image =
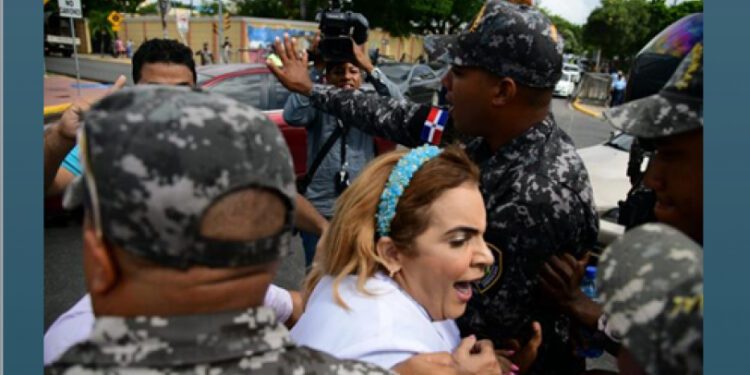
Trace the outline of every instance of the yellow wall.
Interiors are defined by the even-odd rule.
[[[249,43],[247,33],[247,27],[251,25],[255,27],[282,28],[316,31],[319,24],[311,22],[244,17],[231,17],[231,27],[225,30],[223,35],[228,36],[233,48],[232,62],[246,62],[250,59],[246,53],[237,54],[237,50],[248,48]],[[407,61],[412,62],[424,53],[422,36],[411,36],[407,38],[395,38],[380,29],[370,30],[368,48],[380,48],[380,54],[392,57],[398,60],[402,54],[406,53]],[[133,41],[135,50],[145,39],[162,38],[161,19],[157,16],[144,16],[127,14],[118,36],[125,41],[129,39]],[[217,35],[213,33],[213,22],[217,22],[215,17],[190,17],[189,31],[185,37],[187,45],[195,51],[201,49],[204,42],[209,43],[209,48],[217,60],[220,47],[223,41],[219,41]],[[180,39],[176,27],[175,17],[170,17],[168,21],[168,38]]]

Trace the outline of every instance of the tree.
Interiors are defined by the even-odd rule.
[[[546,8],[540,7],[540,11],[546,15],[555,26],[558,32],[564,38],[564,52],[580,55],[585,51],[583,40],[583,27],[578,25],[573,24],[564,18],[560,16],[553,14]]]
[[[583,29],[583,39],[585,43],[601,48],[604,57],[612,58],[618,56],[626,60],[634,55],[652,38],[670,24],[688,14],[703,11],[703,0],[688,1],[674,6],[668,6],[665,0],[602,0],[601,6],[595,9],[590,15]]]
[[[114,38],[115,34],[111,27],[111,25],[107,19],[109,12],[105,10],[93,10],[88,13],[89,27],[92,36],[97,36],[100,44],[99,52],[104,54],[105,48],[105,41]]]
[[[462,24],[471,20],[483,4],[485,0],[382,0],[378,1],[354,0],[351,9],[345,9],[362,13],[367,17],[371,27],[380,27],[396,36],[401,36],[416,33],[420,34],[454,32]],[[289,19],[299,19],[314,20],[317,13],[329,7],[329,0],[236,0],[237,14],[249,16]]]

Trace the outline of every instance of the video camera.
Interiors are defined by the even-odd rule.
[[[367,42],[369,23],[366,17],[360,13],[348,11],[343,12],[340,0],[331,0],[329,8],[325,11],[318,14],[319,22],[319,28],[321,31],[321,40],[318,47],[319,52],[324,61],[329,62],[350,61],[354,61],[354,57],[352,39],[358,46]]]

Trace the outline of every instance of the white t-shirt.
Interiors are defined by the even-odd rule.
[[[95,319],[89,293],[87,294],[70,309],[57,318],[44,335],[44,364],[47,365],[53,362],[72,346],[87,339],[92,331]],[[285,322],[290,317],[293,308],[291,295],[288,291],[271,284],[264,298],[264,306],[269,307],[275,311],[278,321]]]
[[[461,340],[456,323],[452,320],[433,322],[424,308],[399,287],[397,283],[389,277],[380,272],[365,282],[365,289],[374,294],[370,296],[362,293],[356,289],[357,278],[353,274],[344,278],[339,286],[340,296],[350,309],[346,310],[335,302],[333,295],[333,278],[329,276],[323,277],[314,290],[300,319],[291,331],[291,336],[296,343],[329,353],[339,358],[360,360],[373,363],[385,368],[390,368],[418,353],[437,352],[452,352]]]

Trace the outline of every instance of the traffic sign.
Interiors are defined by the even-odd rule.
[[[81,0],[58,0],[58,3],[60,11],[60,16],[63,17],[78,18],[82,18]]]
[[[122,15],[116,11],[112,11],[108,16],[107,19],[111,24],[114,28],[114,26],[119,26],[121,23],[123,19]]]

